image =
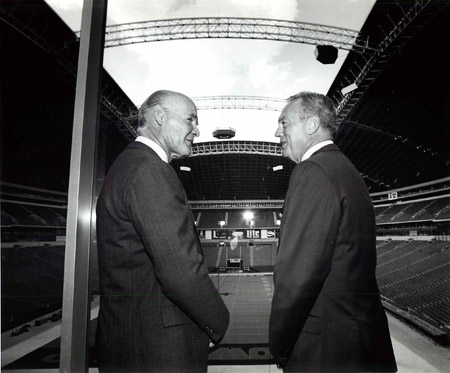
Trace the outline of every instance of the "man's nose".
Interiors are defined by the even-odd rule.
[[[279,125],[275,133],[275,137],[281,137],[282,133],[282,127],[283,126]]]
[[[192,131],[195,137],[196,135],[196,137],[200,136],[200,131],[198,127],[198,125],[194,124],[193,127],[193,131]]]

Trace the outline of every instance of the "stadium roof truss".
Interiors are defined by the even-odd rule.
[[[430,149],[417,146],[405,136],[399,136],[388,129],[375,127],[370,118],[352,118],[354,110],[370,87],[389,63],[424,26],[437,15],[448,2],[425,0],[414,0],[409,2],[397,1],[386,3],[377,1],[361,32],[329,26],[298,22],[252,18],[192,18],[152,21],[109,26],[106,31],[106,47],[147,42],[201,38],[223,38],[268,40],[319,45],[331,45],[350,52],[327,95],[338,104],[341,125],[337,139],[339,144],[358,145],[351,154],[355,164],[369,182],[382,188],[395,187],[397,178],[401,180],[404,175],[395,175],[397,169],[387,150],[395,148],[400,144],[408,145],[407,149],[415,157],[427,152],[434,156]],[[24,11],[24,7],[4,8],[0,7],[0,18],[16,29],[44,50],[54,55],[57,60],[72,77],[76,74],[77,38],[73,33],[61,35],[52,33],[45,18],[41,20],[34,14]],[[113,83],[105,79],[103,83],[101,99],[103,114],[114,122],[126,138],[131,141],[136,137],[135,127],[137,108]],[[237,154],[263,156],[280,159],[281,150],[276,143],[240,142],[219,142],[195,144],[192,158],[197,159],[199,155],[210,155],[221,156]],[[285,103],[285,99],[253,96],[212,96],[194,98],[199,109],[243,109],[280,111]],[[386,160],[368,156],[361,149],[373,148],[377,144],[377,151]],[[345,95],[340,91],[353,83],[357,84],[357,89]],[[415,167],[419,170],[423,162],[422,158],[414,162]],[[363,130],[367,135],[360,139],[357,130]],[[389,166],[389,173],[381,168]]]
[[[223,109],[245,109],[258,110],[281,111],[286,103],[286,99],[269,97],[253,96],[229,95],[222,96],[209,96],[195,97],[193,98],[198,110]]]
[[[226,95],[222,96],[208,96],[194,97],[192,98],[198,110],[204,110],[227,109],[236,110],[234,109],[254,110],[281,111],[286,103],[286,99],[279,98],[256,96],[230,95]],[[127,121],[130,127],[137,126],[137,121],[138,109],[134,109],[129,117],[122,118]]]
[[[221,141],[219,142],[209,142],[193,144],[191,157],[192,157],[216,154],[256,154],[263,155],[282,156],[281,147],[279,144],[270,142],[240,141]]]
[[[431,0],[416,0],[409,2],[391,2],[396,7],[396,11],[391,11],[383,17],[380,21],[378,33],[371,33],[371,37],[377,48],[373,53],[354,53],[349,57],[353,60],[350,66],[343,72],[343,76],[338,81],[334,83],[328,94],[337,104],[338,123],[342,123],[355,108],[358,103],[367,90],[383,70],[387,66],[393,55],[398,54],[401,50],[413,37],[419,31],[438,13],[436,9],[433,13],[428,12],[425,16],[419,17],[423,11],[431,2]],[[358,88],[346,94],[342,94],[342,89],[351,85],[354,84]],[[441,2],[441,7],[445,6],[445,2]]]
[[[350,68],[340,83],[338,88],[328,93],[338,104],[339,121],[343,120],[355,106],[375,77],[389,61],[388,49],[405,44],[405,40],[412,37],[413,31],[407,31],[410,24],[432,0],[416,0],[412,3],[398,5],[403,16],[391,21],[390,28],[382,28],[384,37],[378,40],[374,38],[369,43],[369,36],[354,30],[318,24],[273,19],[216,17],[168,19],[129,23],[107,26],[105,33],[105,48],[145,42],[205,38],[223,38],[268,40],[319,45],[332,45],[339,49],[348,50],[360,57]],[[15,16],[14,11],[7,12],[2,11],[0,15],[2,19],[12,25],[44,49],[52,53],[71,74],[76,74],[75,62],[67,58],[64,51],[71,48],[74,43],[75,38],[66,38],[63,44],[54,45],[28,26],[28,22]],[[108,118],[112,118],[125,137],[131,141],[136,135],[134,125],[137,109],[132,105],[126,105],[106,87],[102,92],[101,100],[103,112]],[[240,103],[234,98],[234,106],[221,104],[221,108],[250,108],[251,100],[245,99]],[[344,96],[340,92],[342,88],[351,83],[357,83],[358,89]],[[226,95],[212,100],[202,97],[202,103],[209,104],[225,100]],[[279,103],[271,100],[269,110]],[[401,34],[401,42],[394,43]],[[256,109],[263,109],[262,105],[256,105]],[[253,97],[253,102],[259,100]],[[75,34],[79,37],[79,32]]]
[[[185,18],[147,21],[107,26],[105,33],[105,48],[131,44],[161,41],[206,38],[223,38],[268,40],[320,45],[331,45],[339,49],[355,51],[359,53],[365,53],[369,51],[377,51],[378,47],[369,43],[368,38],[361,35],[359,31],[319,24],[283,20],[255,18],[211,17],[203,18]]]
[[[358,56],[357,60],[348,70],[340,88],[329,93],[338,105],[338,123],[342,122],[353,109],[370,85],[388,63],[394,50],[399,51],[430,18],[423,19],[423,23],[413,27],[409,27],[432,0],[414,0],[416,1],[396,5],[401,11],[394,20],[388,15],[390,23],[380,25],[382,37],[375,37],[369,43],[369,36],[358,31],[325,25],[302,22],[256,18],[224,18],[220,17],[198,18],[187,18],[147,21],[107,26],[105,33],[105,48],[138,43],[161,41],[206,38],[223,38],[269,40],[317,45],[331,45],[339,49],[351,51]],[[345,95],[340,92],[343,88],[354,83],[359,88]],[[230,106],[225,108],[234,108]]]
[[[368,94],[369,90],[388,66],[401,56],[408,43],[439,15],[449,2],[422,0],[416,0],[409,2],[396,1],[376,3],[361,32],[370,35],[371,41],[380,46],[380,50],[370,55],[350,52],[344,64],[328,92],[328,96],[338,103],[338,123],[340,124],[336,139],[345,153],[349,155],[356,166],[370,182],[381,187],[394,187],[412,175],[419,176],[426,170],[429,174],[442,175],[442,165],[448,165],[449,161],[444,153],[440,154],[424,141],[423,137],[415,136],[405,129],[401,130],[396,126],[384,125],[383,122],[394,122],[409,126],[405,121],[406,116],[400,112],[388,114],[379,109],[378,114],[373,112],[369,115],[370,109],[375,103],[376,93]],[[342,90],[353,84],[357,86],[355,90],[343,95]],[[377,151],[377,157],[367,157],[368,150]],[[359,130],[363,130],[366,134],[362,138]],[[355,110],[361,105],[361,110]]]
[[[64,35],[50,35],[51,28],[47,24],[45,19],[42,19],[32,12],[25,12],[20,6],[10,7],[0,7],[0,19],[18,31],[49,54],[53,54],[59,63],[72,77],[76,77],[77,72],[78,40],[73,33]],[[131,142],[136,136],[136,131],[130,124],[126,118],[136,112],[136,109],[130,100],[125,100],[123,93],[117,92],[116,86],[106,78],[104,73],[102,81],[102,93],[100,98],[102,114],[113,122],[127,139]]]

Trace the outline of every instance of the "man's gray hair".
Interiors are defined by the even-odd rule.
[[[157,105],[164,107],[163,103],[166,98],[175,93],[167,90],[159,90],[150,95],[144,102],[139,109],[138,116],[138,122],[137,133],[140,134],[143,128],[145,128],[147,124],[147,118],[146,114],[149,109]]]
[[[338,127],[336,120],[336,110],[332,100],[328,97],[322,94],[307,92],[301,92],[288,98],[287,101],[291,102],[299,100],[300,104],[299,114],[304,120],[314,115],[318,116],[320,120],[320,126],[331,134],[332,138],[335,137]]]

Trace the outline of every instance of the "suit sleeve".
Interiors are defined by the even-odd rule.
[[[229,318],[229,313],[225,305],[210,278],[202,255],[198,247],[199,243],[192,213],[187,203],[185,192],[174,170],[166,164],[158,162],[150,167],[142,167],[128,187],[127,196],[130,216],[137,231],[152,261],[157,278],[165,295],[207,333],[210,339],[217,343],[222,339],[228,326]]]
[[[340,204],[332,184],[321,168],[316,164],[310,161],[306,161],[296,166],[292,175],[286,200],[282,223],[282,230],[274,273],[274,294],[270,319],[269,332],[270,349],[275,359],[283,365],[288,359],[322,288],[325,279],[330,270],[340,218]]]

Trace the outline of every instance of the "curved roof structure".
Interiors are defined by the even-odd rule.
[[[366,57],[360,53],[351,52],[328,93],[338,104],[345,97],[347,102],[341,107],[341,125],[336,141],[362,174],[371,192],[403,187],[450,176],[450,116],[448,66],[442,50],[450,41],[447,25],[450,21],[450,12],[446,2],[417,1],[413,2],[377,2],[361,31],[376,45],[386,40],[386,35],[394,35],[359,84],[359,88],[348,96],[342,96],[341,90],[355,81],[357,72],[367,64]],[[2,181],[56,190],[66,191],[69,161],[77,49],[74,34],[43,1],[39,8],[16,5],[36,4],[36,0],[14,0],[0,4],[0,17],[3,23],[2,35],[4,42],[3,66],[8,73],[3,77],[2,100]],[[281,157],[276,144],[241,141],[220,144],[216,142],[196,144],[192,157],[174,161],[173,165],[185,186],[190,199],[283,199],[294,163]],[[102,155],[101,173],[106,171],[118,153],[135,136],[129,122],[137,108],[106,71],[103,76],[100,151]],[[250,106],[258,110],[279,110],[283,99],[270,99],[253,96],[215,96],[198,98],[199,108],[238,109]],[[190,171],[180,171],[180,166],[188,167]],[[284,169],[275,171],[273,167],[281,165]]]
[[[186,189],[188,200],[232,200],[255,199],[284,199],[285,194],[288,186],[290,175],[296,163],[277,155],[264,154],[241,150],[243,151],[229,152],[215,152],[207,155],[190,157],[172,161],[172,164]],[[187,167],[191,171],[182,171],[181,166]],[[248,147],[258,144],[246,143]],[[240,146],[236,142],[234,146]],[[278,166],[283,166],[281,170]]]
[[[213,96],[193,97],[193,98],[198,110],[225,109],[241,109],[260,110],[281,111],[286,103],[286,100],[282,98],[278,98],[255,96],[249,96],[225,95],[223,96]]]
[[[105,33],[105,48],[140,43],[173,40],[208,38],[256,39],[302,43],[316,45],[331,45],[339,49],[357,51],[358,53],[373,52],[380,50],[378,46],[369,42],[367,37],[362,36],[358,31],[344,28],[320,24],[283,20],[256,18],[218,17],[205,17],[201,18],[185,18],[147,21],[113,25],[107,26]]]

